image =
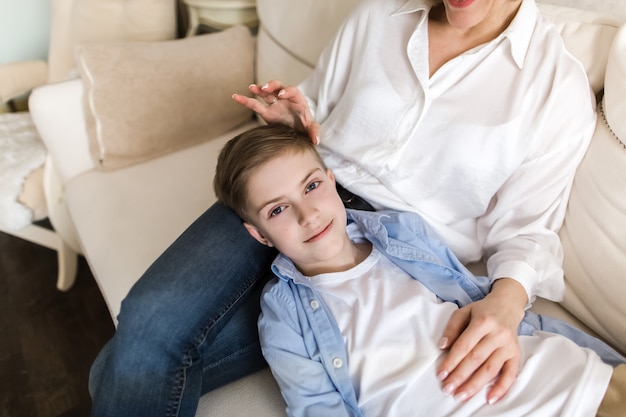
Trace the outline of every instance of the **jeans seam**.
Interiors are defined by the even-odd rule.
[[[248,345],[227,356],[216,362],[214,362],[210,364],[203,368],[203,372],[204,371],[211,369],[220,365],[224,362],[228,361],[230,358],[238,356],[241,352],[244,352],[249,350],[253,348],[253,345]]]
[[[192,344],[186,351],[181,361],[182,365],[178,370],[173,391],[170,397],[170,405],[168,406],[166,416],[169,417],[175,417],[179,416],[182,395],[186,380],[187,370],[193,363],[192,355],[191,353],[194,349],[198,349],[206,339],[207,335],[211,330],[226,314],[252,287],[258,281],[255,279],[251,279],[242,286],[242,289],[235,297],[231,298],[231,302],[225,305],[214,317],[209,323],[202,328],[197,337],[193,339]]]

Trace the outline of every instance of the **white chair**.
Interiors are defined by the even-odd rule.
[[[76,77],[74,48],[82,42],[116,41],[123,40],[144,40],[148,41],[172,39],[176,36],[176,0],[155,2],[151,0],[136,0],[131,4],[124,0],[95,1],[91,0],[52,0],[49,51],[48,60],[17,62],[0,65],[0,103],[4,103],[0,115],[0,231],[13,235],[57,251],[59,264],[57,288],[62,291],[70,289],[75,279],[77,260],[81,248],[63,198],[63,189],[50,160],[46,158],[47,151],[40,139],[27,108],[15,104],[25,102],[29,92],[37,87]],[[47,217],[52,228],[43,223],[37,222]]]
[[[220,30],[238,24],[243,24],[255,29],[258,25],[258,18],[256,12],[256,0],[181,0],[187,7],[187,11],[189,19],[189,26],[187,32],[187,36],[192,36],[197,33],[200,25],[203,24],[214,30]]]
[[[69,244],[54,229],[35,223],[49,217],[49,206],[57,206],[53,201],[47,202],[44,184],[54,187],[55,182],[52,171],[44,172],[46,150],[33,123],[29,113],[20,102],[33,88],[46,84],[48,80],[48,64],[43,61],[26,61],[0,65],[0,101],[5,104],[5,112],[0,114],[0,231],[7,233],[57,251],[58,257],[58,267],[57,288],[62,291],[68,291],[74,283],[76,272],[78,246],[72,236],[67,237]]]

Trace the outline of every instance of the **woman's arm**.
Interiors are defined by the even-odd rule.
[[[495,377],[495,382],[488,392],[488,401],[496,401],[504,396],[514,381],[519,367],[520,353],[516,332],[525,310],[538,296],[560,301],[564,290],[561,244],[557,233],[563,221],[569,194],[577,167],[583,157],[595,128],[594,100],[582,67],[565,56],[559,66],[552,85],[547,89],[550,93],[542,102],[527,124],[534,127],[533,134],[528,137],[529,154],[526,159],[497,193],[489,210],[478,222],[478,234],[483,243],[489,275],[493,281],[492,291],[485,299],[459,310],[444,331],[442,348],[450,348],[450,353],[439,369],[443,386],[460,397],[470,397]],[[566,75],[557,75],[562,70]]]

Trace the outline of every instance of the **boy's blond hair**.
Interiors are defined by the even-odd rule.
[[[218,160],[213,184],[215,193],[220,202],[231,209],[245,221],[249,221],[247,186],[250,178],[256,170],[271,160],[288,152],[293,153],[309,152],[316,157],[322,167],[326,168],[310,138],[305,134],[285,125],[279,124],[270,124],[251,129],[239,135],[228,141],[221,151]]]

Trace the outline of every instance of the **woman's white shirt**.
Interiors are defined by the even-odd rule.
[[[602,399],[612,373],[612,367],[604,364],[594,352],[579,347],[565,337],[538,331],[534,336],[520,336],[522,355],[519,375],[509,393],[495,405],[486,404],[487,387],[466,402],[461,402],[443,392],[436,376],[437,366],[447,353],[437,348],[436,343],[451,315],[458,308],[454,303],[443,302],[417,280],[411,277],[374,248],[368,258],[348,271],[319,275],[308,278],[297,276],[293,280],[303,280],[316,291],[331,312],[343,336],[348,356],[348,368],[360,408],[366,416],[442,416],[446,415],[485,416],[593,416]]]
[[[322,129],[320,154],[343,186],[364,197],[377,208],[415,211],[425,218],[464,263],[486,258],[490,278],[513,277],[523,285],[530,297],[537,295],[557,300],[563,295],[562,252],[557,232],[562,222],[574,172],[586,149],[595,126],[595,101],[582,65],[566,51],[558,33],[542,20],[533,0],[524,0],[517,15],[507,30],[491,42],[477,47],[446,63],[430,78],[428,64],[428,14],[431,3],[426,0],[367,0],[360,4],[322,55],[315,71],[301,86]]]

